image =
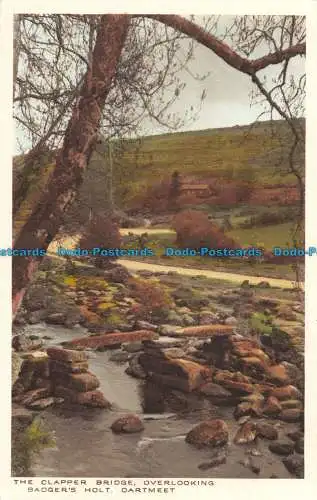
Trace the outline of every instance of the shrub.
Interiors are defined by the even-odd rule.
[[[234,248],[237,246],[235,242],[232,238],[227,237],[217,224],[209,219],[207,214],[193,210],[187,210],[176,215],[173,222],[173,226],[177,234],[176,243],[181,247],[189,247],[194,249],[198,249],[204,246],[214,248]]]
[[[291,222],[295,219],[298,212],[298,207],[291,207],[286,210],[278,210],[274,212],[270,211],[266,211],[252,216],[246,221],[240,225],[240,227],[247,228],[251,228],[257,226],[263,226],[274,225],[282,223]]]
[[[154,281],[148,280],[134,279],[130,281],[131,294],[133,298],[137,300],[139,304],[134,312],[138,316],[143,319],[152,320],[150,319],[165,317],[168,312],[169,307],[172,305],[172,300],[167,290]]]
[[[45,448],[52,448],[56,446],[54,434],[48,430],[41,420],[35,419],[25,430],[13,427],[12,432],[12,458],[11,462],[12,470],[12,475],[21,476],[26,476],[30,475],[30,471],[34,458],[40,455]]]
[[[141,210],[147,210],[154,214],[165,213],[168,209],[169,203],[170,181],[169,179],[164,179],[159,182],[155,184],[148,186],[144,194],[137,196],[134,200],[133,205]]]
[[[111,218],[107,218],[100,216],[95,216],[90,222],[86,230],[79,243],[81,248],[90,250],[97,247],[101,249],[115,248],[119,248],[121,244],[121,238],[118,226]],[[92,259],[96,266],[104,268],[109,267],[111,261],[116,260],[115,256],[107,257],[97,256]]]
[[[246,203],[250,202],[254,189],[254,186],[252,182],[243,182],[245,183],[238,184],[236,187],[236,202],[239,203]]]

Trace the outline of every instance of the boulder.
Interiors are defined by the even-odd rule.
[[[111,430],[115,433],[135,433],[140,432],[144,430],[144,425],[141,419],[136,415],[132,414],[128,414],[117,419],[111,426]]]
[[[207,382],[198,388],[198,392],[206,396],[222,400],[232,400],[232,396],[231,392],[227,390],[223,387],[220,385],[216,384],[212,382]]]
[[[44,321],[46,315],[46,311],[44,310],[38,310],[30,313],[28,319],[28,323],[32,324],[36,324],[41,322]]]
[[[40,389],[35,389],[27,392],[21,396],[14,398],[20,403],[28,407],[31,404],[37,400],[45,398],[49,396],[50,396],[50,390],[46,388],[38,388]]]
[[[211,468],[213,468],[226,463],[227,459],[225,453],[221,453],[211,458],[208,462],[204,462],[197,466],[201,470],[207,470]]]
[[[11,414],[12,428],[21,431],[25,430],[33,421],[36,415],[36,413],[26,409],[22,406],[17,405],[13,403]]]
[[[299,439],[304,437],[304,433],[298,430],[294,431],[292,431],[287,433],[287,437],[288,437],[293,441],[298,441]]]
[[[123,284],[127,284],[131,276],[131,275],[128,270],[124,267],[120,265],[114,265],[112,269],[105,271],[104,276],[106,280],[110,282]]]
[[[71,350],[67,350],[62,348],[54,347],[50,347],[47,349],[47,353],[50,358],[50,359],[67,363],[69,363],[86,362],[88,358],[87,354],[85,352],[81,351]]]
[[[14,387],[18,384],[23,386],[24,392],[34,388],[35,381],[39,378],[47,378],[49,375],[49,370],[48,361],[47,357],[42,357],[30,360],[32,359],[27,359],[23,361],[19,374],[19,376],[15,383]]]
[[[240,426],[234,438],[234,443],[237,444],[245,444],[253,442],[256,439],[257,435],[257,429],[256,424],[248,421],[241,426]]]
[[[270,288],[270,283],[266,281],[262,281],[260,282],[255,286],[258,288]]]
[[[181,348],[177,348],[171,347],[163,350],[164,354],[165,354],[166,358],[170,359],[177,358],[183,358],[185,355],[185,350]]]
[[[287,456],[293,453],[294,451],[295,446],[293,442],[284,440],[279,440],[272,443],[269,446],[270,451],[273,453],[284,456]]]
[[[277,398],[273,396],[269,396],[265,402],[263,408],[263,414],[269,416],[277,416],[282,410],[282,408]]]
[[[50,360],[50,372],[54,377],[54,374],[63,373],[86,373],[88,370],[88,362],[86,361],[68,363],[54,360]]]
[[[293,409],[291,408],[303,409],[303,405],[302,401],[294,399],[290,399],[290,400],[281,401],[280,403],[283,410],[286,409]]]
[[[119,350],[112,353],[109,359],[110,361],[120,363],[127,363],[130,358],[131,356],[132,355],[127,352],[120,350]]]
[[[303,399],[303,395],[302,394],[295,386],[291,385],[286,385],[288,386],[273,388],[270,394],[270,395],[276,398],[281,401],[289,399]]]
[[[279,364],[282,365],[285,369],[290,382],[290,384],[295,384],[303,378],[303,371],[298,368],[295,364],[287,362],[288,361],[283,361]]]
[[[108,401],[107,401],[103,394],[100,390],[91,390],[93,391],[82,392],[77,394],[76,403],[89,407],[110,409],[111,405],[112,404]]]
[[[138,320],[136,323],[136,327],[140,330],[149,330],[156,331],[158,330],[158,326],[154,324],[150,323],[146,321]]]
[[[186,442],[195,446],[198,448],[209,447],[207,448],[212,448],[224,445],[228,442],[228,435],[229,437],[228,429],[226,424],[223,420],[217,419],[209,420],[202,422],[194,427],[187,435],[185,439]]]
[[[65,401],[69,403],[78,404],[90,407],[105,408],[110,408],[111,404],[106,400],[104,396],[100,390],[95,390],[84,392],[78,392],[72,389],[67,388],[62,386],[57,386],[55,389],[55,396],[62,397]]]
[[[184,314],[182,318],[182,321],[183,325],[187,326],[191,326],[195,325],[196,322],[193,316],[189,314]]]
[[[267,439],[270,440],[274,440],[278,439],[278,432],[276,428],[271,424],[270,424],[263,422],[258,422],[256,425],[257,431],[257,435],[261,438]]]
[[[302,456],[291,456],[283,460],[283,463],[288,471],[292,474],[296,476],[298,478],[303,478],[304,476],[304,457]]]
[[[132,357],[129,361],[129,365],[126,369],[125,372],[129,375],[139,379],[145,379],[147,375],[143,368],[142,367],[139,362],[139,355],[137,355]]]
[[[238,321],[236,317],[232,316],[231,316],[227,318],[226,318],[224,323],[226,324],[224,325],[236,326],[238,323]]]
[[[304,437],[300,437],[295,443],[295,451],[300,454],[304,454]]]
[[[215,313],[209,312],[201,312],[199,316],[199,325],[201,326],[208,325],[212,324],[217,323],[217,317]]]
[[[158,383],[164,385],[187,392],[190,392],[196,389],[204,383],[206,379],[211,378],[212,374],[211,370],[197,363],[183,359],[169,359],[165,357],[163,353],[149,354],[145,352],[139,355],[139,361],[142,367],[149,376]]]
[[[124,344],[122,344],[122,349],[127,352],[130,353],[134,353],[142,351],[144,347],[142,341],[135,341],[137,342],[132,342]]]
[[[26,353],[22,355],[23,359],[27,360],[34,363],[39,362],[37,363],[49,361],[48,360],[48,356],[46,352],[44,351],[31,351],[33,352]]]
[[[159,331],[161,335],[165,336],[169,336],[173,337],[178,334],[177,333],[177,332],[182,330],[181,327],[167,324],[164,324],[159,327]]]
[[[19,335],[15,335],[12,339],[12,347],[15,351],[20,352],[25,352],[29,351],[36,350],[42,347],[43,343],[44,342],[40,339],[36,340],[31,340],[30,337],[24,334],[17,334]]]
[[[246,396],[241,397],[240,399],[243,401],[252,402],[250,403],[259,402],[260,403],[264,402],[265,397],[260,393],[255,392]]]
[[[54,378],[54,382],[56,386],[63,386],[78,392],[83,392],[92,391],[98,388],[100,384],[99,380],[93,373],[87,372],[88,373],[72,374],[56,374]]]
[[[171,309],[168,313],[167,318],[168,323],[172,324],[173,325],[182,326],[182,319],[180,315],[178,315],[176,311],[172,310]]]
[[[236,419],[240,419],[240,418],[248,415],[256,417],[260,417],[262,414],[263,403],[260,399],[256,401],[250,402],[246,401],[242,402],[236,407],[234,412],[234,416]]]
[[[236,373],[234,373],[227,371],[221,371],[219,370],[214,377],[214,382],[221,385],[231,392],[234,395],[239,395],[243,396],[255,392],[255,389],[249,377]]]
[[[49,398],[45,398],[34,401],[32,403],[26,404],[27,408],[34,410],[44,410],[49,407],[53,405],[55,402],[55,398],[53,397],[47,397]]]
[[[64,324],[66,320],[66,313],[60,312],[54,312],[52,313],[48,313],[45,318],[46,323],[49,324],[60,325],[64,325]]]
[[[256,377],[258,376],[262,377],[262,376],[267,370],[267,363],[260,359],[260,358],[254,356],[246,357],[241,358],[239,364],[241,368],[242,373],[252,376]]]
[[[296,408],[289,408],[282,410],[279,414],[279,419],[284,421],[287,422],[297,422],[303,419],[303,410]]]
[[[297,320],[297,316],[295,312],[292,309],[292,307],[285,304],[283,304],[277,308],[277,317],[284,319],[288,321],[295,321]]]
[[[281,364],[271,366],[267,368],[266,373],[266,377],[270,382],[275,383],[282,386],[289,384],[290,380],[288,372],[285,366]]]

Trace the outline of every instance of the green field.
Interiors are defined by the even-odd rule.
[[[290,223],[283,223],[285,224],[280,224],[263,227],[256,227],[248,229],[235,229],[227,233],[227,235],[235,239],[242,247],[249,246],[262,246],[268,250],[271,250],[275,246],[285,247],[292,244],[292,232],[294,229],[294,224]]]
[[[176,242],[176,234],[171,233],[169,234],[163,232],[152,235],[150,233],[146,246],[154,251],[156,256],[147,258],[135,258],[135,260],[141,260],[155,264],[156,263],[173,266],[194,267],[201,269],[206,269],[251,275],[256,276],[263,276],[290,279],[294,279],[294,270],[291,260],[289,264],[277,264],[258,262],[253,259],[246,261],[240,259],[226,258],[190,257],[183,257],[175,256],[169,257],[163,256],[164,248],[169,247],[177,247]],[[235,237],[242,247],[264,245],[266,250],[271,251],[274,246],[286,247],[291,242],[290,233],[293,227],[291,223],[287,223],[262,228],[244,229],[237,229],[226,234]],[[128,237],[124,237],[123,244],[123,248],[138,248],[138,237],[132,240]]]

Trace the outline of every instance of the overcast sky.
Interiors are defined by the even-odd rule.
[[[232,68],[210,50],[202,45],[196,44],[194,56],[188,67],[192,74],[205,75],[210,73],[205,80],[198,80],[194,78],[185,70],[178,75],[187,86],[183,89],[177,101],[169,111],[175,112],[182,117],[187,108],[189,112],[192,105],[196,111],[199,107],[201,94],[205,89],[206,97],[195,120],[187,122],[180,130],[196,130],[249,124],[255,121],[263,110],[263,106],[255,104],[251,106],[251,91],[254,86],[249,77]],[[169,132],[168,129],[152,121],[146,120],[140,131],[142,135],[149,135]],[[289,70],[295,74],[300,75],[305,71],[305,59],[297,57],[290,61]],[[221,16],[216,36],[221,36],[223,29],[231,24],[233,16]],[[268,82],[278,73],[279,66],[272,66],[265,72]],[[267,46],[257,49],[252,58],[259,57],[268,51]],[[22,143],[26,145],[25,138],[18,136]],[[258,72],[258,76],[262,77],[264,72]],[[260,119],[269,119],[268,114]],[[197,17],[196,22],[203,19]]]
[[[263,105],[255,104],[251,106],[251,92],[254,85],[249,77],[232,68],[207,48],[198,44],[195,50],[195,61],[191,62],[190,68],[193,73],[205,74],[210,72],[210,76],[202,81],[195,80],[183,71],[182,78],[187,84],[173,110],[183,113],[184,107],[190,108],[192,104],[197,106],[202,91],[206,89],[207,94],[198,117],[194,123],[186,125],[183,129],[188,130],[214,128],[248,124],[256,120],[260,113],[264,110]],[[305,71],[305,59],[297,57],[291,60],[290,69],[294,75],[302,75]],[[278,72],[279,66],[273,66],[268,70],[264,71],[269,82]],[[164,129],[154,124],[147,127],[149,133],[162,133]],[[264,72],[259,72],[258,76],[262,77]],[[270,119],[267,114],[263,119]]]

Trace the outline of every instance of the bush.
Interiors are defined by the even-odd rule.
[[[217,224],[209,219],[207,214],[193,210],[187,210],[176,215],[173,222],[173,226],[177,234],[176,244],[181,247],[189,247],[194,249],[198,249],[201,247],[222,248],[236,248],[237,246],[235,242],[232,238],[227,237]]]
[[[112,219],[99,216],[95,216],[90,222],[86,230],[79,243],[80,248],[90,250],[97,247],[101,249],[119,248],[121,244],[121,238],[118,226]],[[115,256],[107,257],[97,256],[92,259],[95,265],[102,268],[107,268],[116,257]]]
[[[35,458],[38,457],[45,448],[52,448],[56,446],[55,437],[53,433],[49,431],[40,419],[36,419],[25,429],[23,429],[18,426],[12,426],[12,457],[11,464],[13,476],[29,476],[31,472],[31,467]]]
[[[170,179],[164,179],[159,182],[153,185],[148,186],[144,194],[137,196],[133,201],[133,206],[137,207],[140,210],[146,210],[154,214],[165,213],[168,209],[169,205]]]
[[[167,290],[154,281],[149,280],[133,279],[130,283],[131,293],[132,297],[138,301],[139,303],[134,311],[136,315],[143,319],[151,320],[164,317],[167,315],[169,309],[172,304],[171,298]]]
[[[298,207],[291,207],[286,210],[278,210],[274,212],[268,211],[253,215],[246,221],[239,226],[245,228],[251,228],[257,226],[266,226],[279,224],[289,222],[293,222],[298,214]]]

